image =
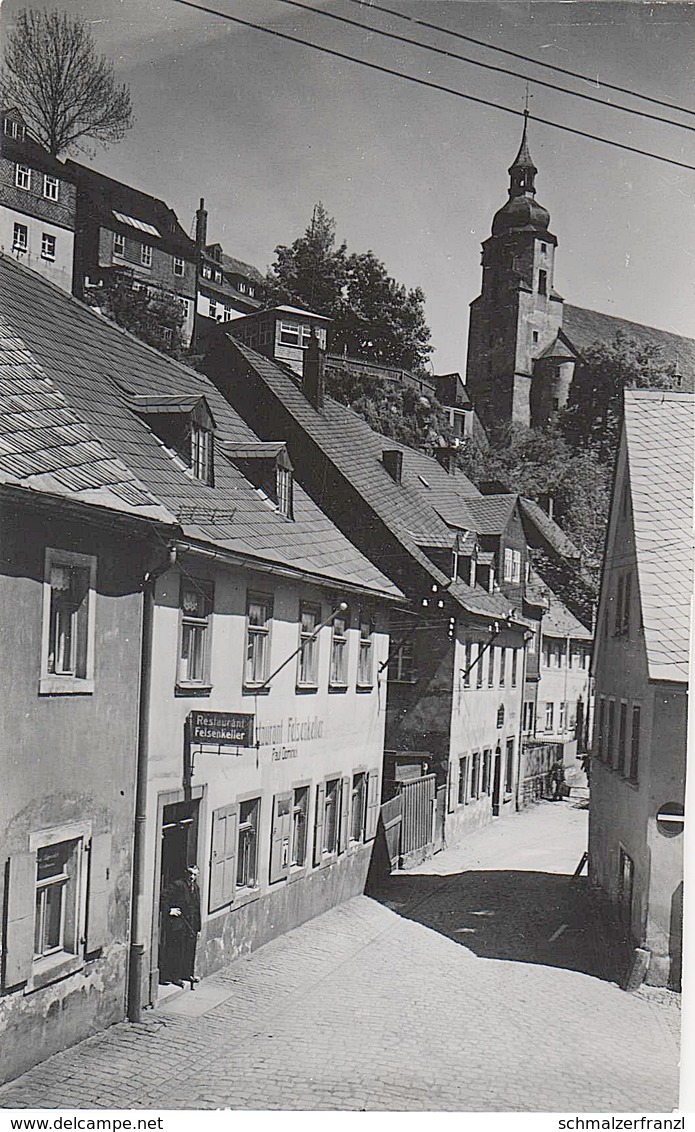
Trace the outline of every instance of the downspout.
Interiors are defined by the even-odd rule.
[[[143,998],[143,979],[145,948],[145,914],[144,901],[146,870],[145,843],[147,808],[147,793],[149,762],[149,723],[152,675],[152,652],[155,586],[157,579],[176,564],[177,550],[175,545],[170,545],[166,559],[144,576],[139,710],[133,855],[133,878],[127,996],[127,1015],[130,1022],[142,1022]]]

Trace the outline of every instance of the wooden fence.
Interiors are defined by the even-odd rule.
[[[400,783],[398,787],[402,805],[402,820],[400,830],[399,860],[402,866],[416,863],[433,854],[436,787],[436,776],[432,774],[408,782]]]

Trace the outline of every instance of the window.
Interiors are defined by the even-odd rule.
[[[547,246],[545,243],[541,243],[541,251],[543,254],[547,253]]]
[[[515,646],[511,652],[511,685],[514,689],[517,685],[517,677],[518,655],[518,650]]]
[[[481,761],[479,752],[473,752],[471,762],[471,776],[470,795],[472,799],[478,799],[480,795],[480,769]]]
[[[463,682],[464,688],[469,688],[471,684],[472,647],[472,642],[467,640],[464,646],[464,659]]]
[[[173,260],[173,274],[177,276],[184,276],[185,267],[183,258],[174,255]]]
[[[551,663],[551,651],[550,644],[546,639],[543,644],[543,662],[545,666],[549,668]]]
[[[259,826],[260,798],[255,798],[240,803],[239,810],[238,842],[237,857],[237,888],[254,888],[258,885],[257,868],[258,830]]]
[[[20,140],[24,140],[26,135],[26,130],[24,125],[10,118],[6,118],[4,121],[4,133],[11,137]]]
[[[270,627],[272,616],[272,600],[269,596],[259,595],[249,595],[247,603],[247,627],[245,672],[244,681],[247,686],[263,684],[267,678],[269,669],[270,641]]]
[[[538,287],[538,293],[542,295],[547,295],[547,271],[541,269],[539,270]]]
[[[141,264],[145,267],[150,268],[152,265],[152,246],[143,244],[141,246]]]
[[[615,718],[615,701],[609,700],[607,706],[607,721],[606,744],[606,762],[609,766],[613,765],[614,738]]]
[[[567,707],[566,702],[562,701],[559,705],[559,713],[558,728],[560,732],[564,732],[567,725]]]
[[[539,338],[539,334],[536,330],[532,331],[532,340],[534,344],[538,343]]]
[[[15,222],[13,226],[13,250],[25,252],[28,250],[28,227],[23,224]]]
[[[42,233],[41,254],[42,258],[51,261],[55,261],[56,247],[56,237],[49,233]]]
[[[194,477],[202,482],[212,486],[214,477],[213,434],[211,430],[203,427],[193,420],[191,424],[190,442],[191,446],[191,467]]]
[[[209,317],[215,320],[217,319],[217,303],[213,300],[209,300]]]
[[[336,853],[338,846],[339,812],[340,778],[326,781],[323,811],[323,829],[322,850],[324,854],[331,855]]]
[[[214,281],[218,283],[222,283],[222,271],[218,268],[214,268]]]
[[[280,333],[279,340],[282,345],[299,346],[303,348],[307,348],[309,344],[311,334],[311,330],[309,325],[283,321],[280,324]]]
[[[210,265],[206,263],[202,263],[201,272],[203,278],[208,279],[212,279],[212,269]]]
[[[255,297],[255,287],[249,284],[248,288],[248,292],[251,297]]]
[[[246,286],[247,285],[243,282],[239,282],[238,287],[239,292],[243,294],[245,294],[247,289]]]
[[[501,688],[505,686],[506,666],[506,657],[507,649],[501,646],[500,650],[499,685]]]
[[[606,711],[606,703],[604,697],[600,697],[598,707],[598,712],[595,733],[594,747],[595,753],[602,760],[605,754],[605,733]]]
[[[58,201],[59,197],[59,181],[56,177],[45,174],[43,180],[43,196],[48,199],[54,201]]]
[[[526,701],[523,706],[523,716],[522,728],[525,734],[532,734],[534,727],[534,705],[533,701]]]
[[[406,683],[415,683],[416,677],[414,663],[414,645],[413,638],[411,637],[397,645],[395,653],[391,657],[389,663],[389,680]]]
[[[334,687],[347,687],[348,636],[348,624],[347,613],[338,613],[333,619],[332,629],[330,675],[330,685]]]
[[[545,709],[545,732],[552,732],[554,728],[554,702],[546,702]]]
[[[308,807],[309,797],[309,786],[303,786],[294,790],[293,795],[291,851],[291,866],[301,868],[306,864]]]
[[[209,666],[211,623],[211,616],[213,608],[214,583],[196,579],[182,578],[180,592],[181,624],[180,647],[177,682],[181,685],[209,685]]]
[[[483,753],[482,774],[482,784],[481,793],[489,796],[491,788],[491,775],[492,753],[491,749],[485,749]]]
[[[476,687],[481,689],[483,682],[483,665],[482,661],[483,651],[483,645],[479,641],[477,646],[476,669]]]
[[[359,645],[357,679],[357,687],[371,687],[373,683],[373,627],[370,619],[365,613],[361,613],[359,627]]]
[[[628,714],[627,703],[621,702],[620,706],[619,723],[617,765],[617,769],[619,773],[624,775],[626,770],[627,723]]]
[[[116,256],[125,256],[125,236],[119,233],[113,233],[113,254]]]
[[[505,779],[505,793],[511,794],[513,789],[514,771],[514,751],[515,743],[513,738],[509,738],[506,743]]]
[[[630,754],[630,760],[629,777],[631,782],[637,783],[639,776],[639,752],[640,742],[641,710],[640,706],[634,705],[632,711],[631,747]]]
[[[468,792],[469,780],[469,757],[465,756],[459,759],[458,803],[460,805],[466,804],[469,800]]]
[[[351,801],[350,836],[351,841],[356,842],[362,841],[364,837],[367,794],[366,788],[367,784],[367,776],[363,771],[352,775]]]
[[[509,548],[504,548],[504,561],[503,578],[505,582],[515,583],[519,583],[521,579],[521,551]]]
[[[60,952],[76,953],[78,943],[76,930],[78,878],[80,862],[79,855],[81,840],[75,839],[44,846],[38,849],[36,863],[36,897],[34,927],[34,958],[38,959]]]
[[[293,472],[288,468],[283,467],[278,464],[276,468],[276,488],[278,507],[280,514],[289,519],[293,518]]]
[[[319,642],[315,632],[321,620],[319,606],[302,603],[300,607],[300,650],[298,660],[298,684],[303,687],[316,687],[318,683]]]
[[[72,691],[91,691],[92,687],[86,684],[91,681],[93,670],[94,618],[93,612],[96,571],[96,559],[89,556],[47,549],[45,565],[44,600],[44,660],[40,692]]]
[[[494,661],[495,647],[491,645],[488,652],[488,687],[494,687]]]
[[[26,190],[31,190],[31,169],[27,166],[23,164],[16,164],[15,169],[15,183],[16,187]]]

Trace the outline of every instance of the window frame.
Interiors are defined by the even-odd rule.
[[[114,231],[113,236],[113,255],[115,256],[124,257],[126,249],[126,240],[125,235]]]
[[[198,481],[209,486],[214,486],[214,434],[213,430],[204,426],[195,420],[191,420],[190,427],[190,468],[194,478]]]
[[[459,757],[458,762],[457,806],[464,806],[468,804],[470,800],[469,788],[470,786],[470,756],[466,754]]]
[[[185,274],[185,261],[183,257],[172,255],[172,266],[173,274],[178,277],[183,277]]]
[[[13,221],[13,236],[12,251],[28,252],[29,240],[29,236],[28,225],[19,222]],[[17,238],[20,233],[23,233],[23,242]]]
[[[270,659],[272,643],[272,631],[274,603],[272,594],[263,593],[259,591],[247,591],[244,664],[243,673],[243,689],[248,690],[257,690],[265,685],[270,671]],[[250,650],[253,642],[263,640],[263,670],[258,679],[249,675]],[[265,617],[262,625],[252,625],[250,621],[250,609],[252,605],[265,606]],[[256,644],[253,648],[255,658]],[[255,659],[252,667],[255,669]]]
[[[176,691],[180,694],[192,693],[205,694],[212,690],[211,675],[211,652],[215,591],[215,580],[196,576],[185,577],[181,574],[179,596],[179,628],[177,658]],[[183,674],[184,659],[183,655],[184,641],[188,630],[199,630],[203,641],[200,650],[202,672],[200,677],[191,677]],[[204,615],[185,611],[183,602],[185,589],[199,591],[208,608]]]
[[[364,842],[366,830],[368,772],[363,769],[354,770],[350,778],[350,802],[348,834],[348,844],[352,846],[358,845]],[[355,836],[355,826],[356,818],[358,819],[357,836]]]
[[[257,893],[260,888],[259,850],[260,846],[261,816],[262,796],[253,794],[248,797],[243,797],[238,800],[238,817],[236,835],[235,883],[234,888],[235,898]],[[251,882],[247,879],[243,881],[239,880],[240,869],[243,863],[242,854],[242,837],[248,830],[252,830],[253,860],[252,870],[254,874]],[[253,806],[255,810],[254,822],[242,821],[242,815],[244,807]]]
[[[15,165],[15,187],[25,191],[31,191],[32,185],[32,171],[31,167],[23,163],[17,162]]]
[[[360,690],[371,690],[374,685],[374,626],[371,614],[367,611],[362,610],[359,615],[358,624],[359,630],[356,687]]]
[[[59,189],[60,183],[59,178],[44,172],[43,179],[43,197],[50,201],[57,202],[59,201]],[[51,188],[51,192],[48,191],[49,187]]]
[[[412,634],[398,644],[389,660],[388,677],[389,682],[394,683],[416,684],[417,680],[415,665],[414,639]]]
[[[294,492],[293,473],[291,469],[284,467],[279,463],[276,464],[276,492],[278,511],[282,516],[288,519],[293,519],[293,496]]]
[[[151,270],[153,263],[153,250],[151,245],[145,243],[141,243],[140,248],[140,260],[141,266]]]
[[[329,675],[329,690],[336,690],[343,691],[347,690],[349,675],[349,655],[350,609],[343,613],[341,612],[336,613],[331,622],[331,645]],[[344,626],[344,632],[336,633],[336,622],[342,622]],[[335,662],[338,655],[340,659],[340,672]]]
[[[546,733],[554,731],[554,701],[545,701],[545,719],[544,730]]]
[[[42,622],[41,662],[39,684],[39,695],[72,694],[90,694],[94,692],[97,557],[93,555],[84,554],[46,546],[44,554],[44,574],[42,588],[43,609]],[[64,566],[88,571],[86,599],[85,655],[84,674],[52,672],[49,667],[49,655],[51,635],[52,596],[51,571],[54,566]]]
[[[32,950],[31,975],[27,984],[28,989],[37,989],[82,968],[85,962],[85,937],[88,891],[88,867],[87,852],[92,843],[92,823],[88,821],[72,823],[29,833],[29,852],[35,856],[34,915],[31,946]],[[74,923],[72,931],[72,950],[64,947],[39,956],[34,952],[36,927],[36,896],[38,888],[38,856],[41,849],[60,845],[69,842],[76,842],[75,854],[76,866],[74,877]]]
[[[49,262],[55,262],[56,256],[56,236],[51,233],[46,232],[42,232],[41,237],[41,258]],[[52,252],[47,252],[47,247],[52,240]]]
[[[641,704],[633,704],[630,714],[630,757],[628,775],[628,781],[635,785],[639,784],[639,765],[641,734]]]
[[[514,737],[507,737],[505,747],[505,771],[504,790],[505,796],[509,796],[513,794],[514,784],[514,758],[516,745]]]
[[[290,814],[290,851],[289,855],[290,869],[290,877],[293,873],[296,875],[306,870],[310,854],[309,832],[310,828],[311,784],[307,782],[292,787],[292,798]],[[296,818],[301,812],[301,806],[298,799],[301,795],[305,800],[304,814],[303,853],[301,862],[296,860],[297,825]]]
[[[317,690],[319,683],[320,647],[319,643],[320,633],[316,632],[321,622],[321,607],[319,603],[305,601],[301,601],[299,607],[299,647],[297,659],[297,668],[296,685],[299,690]],[[303,668],[306,650],[310,648],[313,661],[308,677],[305,672],[303,677]],[[315,621],[313,628],[309,630],[303,629],[303,616],[310,613],[314,615]]]

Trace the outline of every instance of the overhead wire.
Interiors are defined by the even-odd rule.
[[[366,31],[397,42],[420,48],[446,58],[458,61],[493,72],[511,77],[607,108],[685,130],[695,133],[695,126],[645,111],[618,104],[583,92],[571,90],[565,87],[500,66],[482,61],[415,39],[375,27],[371,24],[358,21],[334,12],[317,8],[300,0],[277,0],[277,2]]]
[[[525,112],[481,97],[465,93],[457,89],[366,60],[336,49],[313,43],[303,38],[232,15],[192,0],[173,0],[174,3],[223,19],[227,21],[318,52],[343,61],[357,64],[367,69],[401,79],[425,88],[452,95],[466,101],[496,109],[517,117],[526,117]],[[563,132],[588,139],[605,145],[691,171],[695,171],[694,165],[647,150],[538,116],[534,114],[533,121]]]
[[[394,16],[422,27],[448,35],[491,51],[511,57],[532,65],[545,68],[576,79],[642,100],[690,115],[695,117],[695,110],[624,87],[565,68],[559,65],[531,57],[516,51],[498,46],[465,34],[401,12],[369,0],[348,0],[360,7],[370,9]]]

